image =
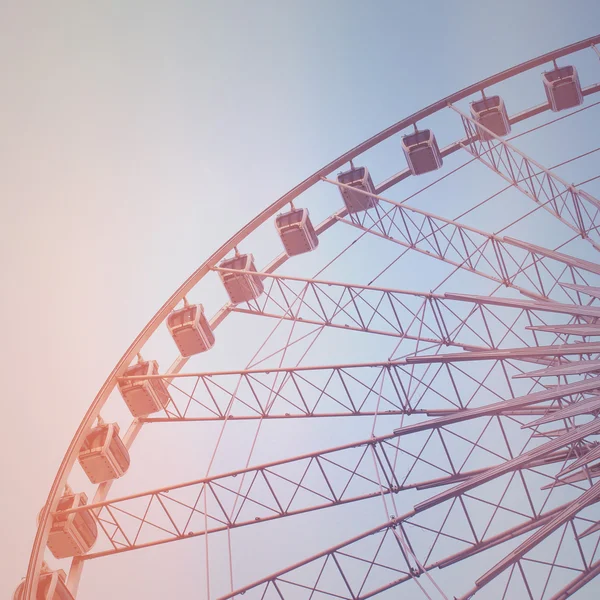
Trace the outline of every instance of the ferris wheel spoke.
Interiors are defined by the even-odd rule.
[[[468,403],[468,398],[462,399],[459,393],[445,389],[448,378],[469,376],[465,370],[457,370],[452,366],[440,366],[430,372],[415,372],[405,361],[356,365],[349,364],[322,368],[286,369],[281,384],[273,385],[278,370],[235,374],[189,375],[202,381],[205,393],[192,395],[190,400],[197,405],[196,410],[187,410],[182,417],[146,418],[145,422],[237,419],[245,420],[267,418],[327,417],[408,414],[434,414],[439,411],[457,409]],[[500,398],[503,396],[486,387],[484,378],[471,377],[478,384],[472,396],[481,388]],[[220,407],[220,403],[231,408],[227,416]],[[515,374],[521,373],[521,369],[514,369]],[[216,411],[209,403],[217,406]],[[441,408],[444,403],[448,408]]]
[[[153,375],[147,379],[163,379],[170,383],[171,400],[176,408],[164,417],[144,417],[143,422],[170,422],[268,419],[408,414],[438,412],[468,406],[471,399],[461,397],[459,391],[451,394],[446,390],[449,382],[467,378],[477,387],[470,393],[472,399],[481,391],[503,398],[485,382],[502,360],[511,370],[513,379],[538,379],[545,376],[593,373],[599,369],[597,360],[575,360],[553,366],[558,358],[587,356],[600,354],[600,342],[580,343],[473,351],[458,353],[410,356],[402,360],[312,367],[307,366],[220,372]],[[472,371],[458,366],[482,361],[492,362],[488,372]],[[544,370],[529,372],[518,366],[519,362],[551,365]],[[426,366],[437,365],[437,369],[414,371],[415,365]],[[455,383],[450,389],[461,390]],[[571,408],[572,415],[579,414]],[[580,408],[585,413],[583,403]]]
[[[566,521],[565,513],[573,510],[573,503],[567,503],[529,515],[504,505],[501,498],[490,521],[496,519],[499,508],[505,520],[508,514],[526,519],[510,527],[501,529],[499,533],[490,534],[488,525],[482,534],[478,534],[473,525],[477,513],[476,508],[470,511],[464,501],[459,503],[446,501],[442,511],[445,516],[441,525],[434,525],[440,521],[429,516],[419,519],[421,515],[410,512],[399,518],[391,516],[391,521],[378,528],[373,529],[283,570],[238,589],[233,594],[222,597],[227,598],[253,590],[257,593],[249,598],[258,597],[269,598],[267,587],[279,585],[282,589],[290,585],[324,592],[328,595],[349,598],[367,598],[392,587],[409,581],[411,577],[419,577],[436,568],[448,568],[476,555],[488,551],[525,534],[544,528],[541,534],[534,534],[534,539],[546,538],[550,529]],[[331,578],[326,583],[320,577],[315,581],[311,576],[315,569],[306,569],[307,566],[321,561],[328,561],[332,556],[345,557],[344,563],[351,569],[356,569],[358,564],[349,565],[347,558],[378,567],[386,564],[381,550],[387,534],[399,530],[408,548],[419,547],[419,539],[424,533],[428,533],[431,541],[426,560],[421,562],[414,553],[410,559],[407,552],[394,553],[392,564],[406,565],[403,577],[393,576],[390,572],[388,578],[383,578],[381,573],[373,580],[368,581],[371,566],[359,581],[344,576],[344,580],[354,580],[358,586],[346,597],[341,588],[333,587],[334,582]],[[582,566],[562,564],[556,557],[547,564],[550,574],[553,568],[567,568],[578,571]],[[593,559],[593,552],[581,552],[583,566]],[[448,542],[457,544],[460,549],[448,555]],[[436,545],[441,539],[445,542],[442,557]],[[364,541],[374,537],[377,543],[367,547]],[[582,575],[594,576],[594,571],[587,569]],[[326,564],[316,571],[323,573]],[[385,558],[392,559],[389,549]],[[461,598],[470,598],[473,591]],[[343,560],[336,560],[336,566],[340,565]],[[475,498],[464,495],[463,500]],[[375,554],[369,551],[374,546],[376,550]],[[529,540],[529,549],[535,545]],[[435,560],[429,560],[436,553]],[[547,580],[544,592],[549,585]],[[524,572],[522,577],[530,576]]]
[[[544,167],[453,105],[449,107],[460,116],[467,136],[467,142],[462,144],[469,154],[477,159],[574,231],[591,244],[596,250],[600,250],[600,202],[590,194],[573,186],[548,169]]]
[[[351,416],[424,412],[442,401],[441,411],[467,406],[480,391],[495,395],[494,390],[485,383],[499,361],[511,369],[513,378],[538,379],[556,372],[577,375],[596,370],[593,357],[600,352],[600,342],[556,343],[541,345],[535,334],[542,325],[527,325],[533,329],[528,337],[511,335],[518,318],[527,323],[544,323],[544,313],[562,314],[573,319],[598,318],[600,311],[595,307],[534,301],[447,294],[439,297],[426,296],[429,301],[435,301],[435,323],[451,324],[450,315],[464,327],[469,327],[469,318],[483,319],[468,329],[494,329],[501,345],[491,339],[486,348],[456,353],[442,353],[439,345],[435,354],[427,354],[427,349],[399,360],[361,364],[351,363],[319,367],[277,367],[236,371],[155,375],[141,377],[149,379],[162,378],[171,385],[171,397],[176,409],[165,417],[146,417],[145,422],[178,421],[207,421],[211,420]],[[480,362],[491,361],[492,365],[487,373],[459,369],[458,365]],[[459,391],[465,378],[476,386],[470,397],[461,397]],[[548,371],[529,371],[516,363],[520,362],[545,365]],[[445,346],[456,337],[456,328],[444,327]],[[437,364],[441,367],[432,371],[414,371],[416,366],[429,367]],[[377,391],[386,371],[392,377]],[[510,318],[501,312],[505,308],[517,315]],[[570,356],[577,360],[565,363],[558,362]],[[510,397],[512,389],[507,381],[506,397]],[[456,394],[448,394],[444,389],[456,390]],[[472,305],[483,310],[472,312]],[[511,341],[519,346],[506,346]]]
[[[86,560],[248,526],[255,526],[275,519],[292,517],[305,513],[355,502],[370,500],[380,495],[444,486],[479,473],[480,469],[453,473],[427,460],[423,455],[426,445],[417,454],[403,449],[402,456],[410,463],[394,470],[392,466],[394,447],[383,438],[321,453],[219,476],[91,505],[87,508],[99,513],[97,519],[111,547],[82,556],[82,560]],[[421,480],[413,473],[416,464],[436,470],[444,475],[433,479]],[[565,453],[557,453],[541,461],[532,461],[530,468],[565,461]],[[383,489],[369,458],[373,451],[377,459],[377,464],[385,475]],[[236,489],[235,478],[244,475],[248,476],[248,484],[242,489]],[[206,514],[201,501],[205,494],[210,497]],[[232,513],[228,511],[235,499],[240,501],[239,507]],[[339,477],[342,472],[346,475],[341,483],[331,478],[335,473]],[[284,470],[289,465],[299,463],[302,469]],[[401,477],[395,475],[396,470],[405,474]],[[350,453],[354,456],[352,461],[347,460]],[[301,501],[297,497],[299,493],[305,497]],[[204,526],[205,514],[208,525]],[[196,501],[185,500],[195,497]]]
[[[320,595],[347,600],[357,600],[371,597],[409,581],[415,582],[414,592],[417,588],[424,589],[417,581],[422,572],[411,559],[405,543],[401,542],[397,529],[400,518],[381,527],[370,530],[359,536],[337,546],[332,547],[293,566],[278,572],[221,597],[222,600],[250,592],[250,598],[260,598],[266,600],[277,598],[295,597],[300,591],[314,595]],[[437,594],[437,598],[448,598]],[[426,592],[424,597],[431,598]]]
[[[582,441],[589,436],[596,435],[600,432],[600,419],[595,419],[589,423],[567,430],[553,439],[497,466],[490,469],[450,489],[428,499],[415,507],[417,511],[427,508],[447,499],[484,484],[509,472],[526,466],[530,460],[534,460],[570,444]],[[595,385],[599,385],[596,380]]]
[[[569,315],[576,320],[600,317],[600,309],[595,307],[544,301],[534,301],[462,294],[436,294],[405,291],[379,287],[261,273],[262,278],[275,282],[267,286],[260,303],[253,302],[231,306],[229,310],[234,313],[260,316],[331,328],[395,337],[414,342],[425,342],[432,346],[454,346],[473,351],[496,347],[499,341],[504,344],[536,345],[535,333],[526,342],[523,334],[495,306],[522,309],[514,318],[518,320],[521,316],[534,319],[526,325],[533,327],[546,327],[539,314],[552,312]],[[501,335],[495,335],[500,327]],[[532,328],[531,333],[540,331]]]
[[[446,517],[440,525],[417,519],[418,515],[410,512],[398,517],[392,516],[390,521],[305,559],[293,565],[255,581],[221,597],[222,600],[249,593],[249,598],[286,598],[288,593],[294,595],[294,588],[351,600],[367,599],[391,588],[419,579],[424,582],[433,570],[451,567],[482,553],[501,548],[503,544],[533,531],[538,532],[555,524],[573,504],[566,503],[532,516],[514,512],[514,516],[521,518],[515,525],[502,528],[499,532],[480,536],[468,524],[468,510],[465,504],[454,503],[444,507],[442,512]],[[421,561],[415,548],[422,548],[417,539],[425,533],[430,541],[427,551],[430,556],[437,555],[433,560]],[[465,587],[465,575],[454,581],[454,588]],[[458,521],[463,529],[452,525],[450,520]],[[589,578],[597,572],[591,569],[586,574]],[[472,591],[461,598],[471,598]],[[445,596],[433,593],[436,598]],[[452,553],[453,548],[461,549]]]
[[[565,600],[573,595],[584,586],[594,580],[600,573],[600,560],[598,560],[584,570],[568,584],[551,597],[550,600]]]
[[[91,505],[87,508],[96,511],[103,530],[112,544],[111,549],[86,555],[85,560],[106,555],[155,545],[279,518],[288,517],[332,506],[369,499],[395,491],[413,489],[423,485],[446,485],[457,477],[441,468],[436,469],[445,475],[437,480],[416,481],[400,484],[391,467],[391,455],[394,448],[384,438],[373,441],[369,440],[347,446],[246,470],[170,487],[121,499]],[[370,454],[373,447],[379,465],[386,471],[385,488],[382,492],[370,459]],[[200,500],[205,495],[210,495],[208,526],[195,527],[205,522]],[[405,455],[414,461],[436,467],[424,458],[406,451]],[[241,489],[236,489],[235,478],[239,475],[246,475],[248,483]],[[229,512],[234,499],[240,500],[239,508]],[[195,497],[195,502],[185,499]]]
[[[499,284],[516,289],[524,295],[540,299],[547,299],[557,288],[559,282],[570,283],[589,280],[590,274],[599,275],[600,269],[597,264],[512,238],[497,236],[383,197],[361,190],[353,190],[364,195],[376,198],[385,205],[387,210],[378,207],[369,224],[362,224],[351,218],[338,216],[339,221],[356,228],[485,278]],[[342,187],[350,187],[332,180],[324,179],[330,183]],[[381,223],[385,223],[382,230],[377,229]]]
[[[599,480],[576,499],[554,515],[539,529],[496,565],[476,581],[476,587],[462,598],[469,598],[487,585],[508,568],[521,559],[555,531],[566,524],[572,522],[576,515],[590,505],[600,500],[600,482]],[[587,567],[584,561],[582,567]]]
[[[353,284],[289,277],[265,273],[260,273],[264,278],[271,279],[274,283],[266,288],[260,303],[248,303],[231,307],[232,312],[251,314],[280,319],[298,321],[309,324],[404,338],[408,340],[427,342],[431,344],[447,344],[465,347],[461,343],[453,340],[450,333],[446,330],[447,324],[435,315],[437,299],[428,294]],[[486,345],[486,341],[479,333],[472,332],[479,337],[480,344]],[[480,346],[468,345],[475,348]]]
[[[600,307],[584,305],[573,305],[556,302],[541,301],[507,298],[495,296],[482,296],[471,294],[465,294],[450,292],[445,292],[444,297],[450,299],[462,300],[476,302],[491,306],[515,307],[535,311],[560,313],[585,318],[594,319],[600,317]]]
[[[485,360],[498,360],[507,359],[516,360],[520,359],[525,360],[531,359],[531,362],[537,362],[539,358],[548,359],[561,356],[597,354],[600,350],[600,342],[583,342],[570,344],[519,348],[511,348],[488,350],[472,351],[460,353],[453,353],[430,355],[411,356],[405,359],[408,364],[448,363]],[[558,369],[566,369],[573,365],[569,363],[534,372],[514,376],[518,378],[531,377],[540,377],[546,375],[583,374],[576,371],[564,373]],[[588,360],[576,361],[582,369],[589,364],[591,372],[596,370],[597,361]]]
[[[485,406],[462,410],[407,425],[391,434],[268,464],[69,510],[65,514],[92,510],[97,515],[109,544],[108,548],[86,555],[88,559],[207,534],[347,503],[368,500],[379,495],[411,490],[423,490],[459,482],[453,488],[416,505],[415,512],[422,512],[466,493],[511,471],[562,462],[579,455],[562,452],[564,446],[583,440],[599,428],[600,419],[575,429],[558,438],[542,444],[513,460],[507,438],[507,455],[499,454],[490,441],[484,441],[476,426],[465,430],[463,425],[466,420],[483,419],[483,429],[490,425],[489,417],[507,416],[506,425],[520,428],[520,422],[513,422],[512,411],[592,389],[596,381],[584,381]],[[468,467],[468,456],[459,468],[439,452],[450,443],[448,437],[459,439],[477,453],[477,460],[492,461],[496,466],[474,469]],[[236,485],[238,475],[243,475],[245,483],[241,487]],[[542,475],[552,483],[553,477]],[[423,468],[427,478],[422,479]]]

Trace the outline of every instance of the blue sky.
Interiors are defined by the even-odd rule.
[[[4,30],[0,40],[0,61],[5,78],[0,151],[5,169],[0,214],[0,259],[4,276],[2,314],[5,418],[0,426],[4,494],[0,500],[0,516],[10,549],[0,566],[0,595],[7,596],[24,573],[39,511],[63,453],[84,411],[121,353],[176,286],[219,245],[268,204],[320,166],[385,127],[449,93],[534,56],[598,33],[600,9],[596,1],[554,2],[355,2],[328,1],[284,2],[124,2],[6,3],[0,10]],[[165,560],[186,591],[195,581],[179,549],[168,549]],[[148,598],[161,597],[159,587],[138,590]],[[521,90],[512,88],[515,106]],[[99,598],[88,588],[86,598]]]

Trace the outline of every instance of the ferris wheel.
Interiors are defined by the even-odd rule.
[[[411,115],[345,153],[274,202],[225,243],[174,292],[130,346],[96,396],[71,441],[40,515],[27,573],[13,600],[69,600],[86,597],[84,570],[105,573],[108,598],[133,597],[120,577],[109,578],[114,565],[135,558],[155,579],[169,579],[159,554],[175,547],[194,555],[194,588],[189,597],[279,599],[397,597],[398,589],[409,598],[591,598],[600,566],[600,213],[598,161],[600,35],[535,58],[474,84]],[[178,452],[195,468],[196,478],[179,479]],[[515,112],[512,106],[531,97],[533,102]],[[552,163],[532,158],[536,149]]]

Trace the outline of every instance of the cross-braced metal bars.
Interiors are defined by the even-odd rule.
[[[423,419],[423,415],[414,416],[408,424],[391,434],[240,471],[212,477],[77,509],[95,511],[110,547],[93,552],[88,558],[153,545],[264,521],[294,515],[344,503],[367,500],[381,494],[412,491],[427,495],[425,500],[415,503],[415,512],[426,511],[458,497],[473,496],[474,490],[511,472],[558,464],[559,471],[569,459],[579,457],[589,449],[584,440],[600,427],[598,419],[569,431],[546,442],[532,436],[514,415],[526,416],[528,407],[534,407],[533,415],[552,408],[554,400],[588,393],[600,385],[596,379],[585,380],[480,406],[458,410],[433,419]],[[523,480],[532,515],[540,512],[554,489],[532,492]],[[455,486],[431,498],[428,490],[450,484]],[[554,477],[541,469],[537,475],[547,483],[553,483]],[[577,453],[563,449],[580,441]],[[503,511],[502,498],[495,498],[495,505]],[[522,451],[532,444],[532,450]],[[465,427],[467,421],[476,423]]]
[[[353,331],[397,337],[414,344],[405,346],[408,354],[422,353],[426,349],[444,346],[453,346],[466,350],[479,350],[484,348],[513,347],[520,345],[537,345],[541,331],[531,334],[524,326],[544,327],[543,313],[556,313],[568,315],[583,324],[600,317],[600,310],[595,307],[553,302],[533,301],[453,294],[436,294],[405,291],[379,287],[261,273],[266,282],[264,294],[256,300],[230,307],[231,311]],[[511,319],[500,307],[518,309]],[[517,320],[527,317],[519,323],[524,327],[517,326]]]
[[[431,368],[418,368],[403,361],[367,365],[346,365],[309,369],[288,369],[279,372],[275,370],[191,375],[185,377],[193,391],[188,393],[178,379],[171,383],[170,392],[177,409],[167,409],[166,416],[146,417],[145,422],[179,422],[194,421],[272,419],[419,414],[434,415],[466,407],[482,389],[491,396],[501,398],[501,394],[486,380],[509,377],[523,371],[510,364],[501,365],[499,361],[493,361],[488,368],[475,370],[463,365],[449,363],[436,365]],[[462,393],[459,384],[467,380],[470,384],[468,392]]]
[[[455,502],[445,513],[444,523],[455,520],[454,534],[446,535],[457,545],[467,546],[455,554],[439,559],[432,557],[421,566],[416,564],[406,552],[399,539],[406,540],[411,549],[419,547],[419,537],[440,540],[439,532],[432,526],[418,520],[413,513],[408,513],[285,569],[222,596],[221,600],[246,594],[249,599],[273,600],[294,597],[301,593],[350,600],[361,600],[374,597],[401,584],[408,597],[420,596],[414,581],[436,569],[436,580],[441,583],[442,578],[446,579],[445,591],[463,589],[470,577],[466,576],[462,562],[485,551],[487,558],[502,555],[503,545],[515,538],[534,532],[520,550],[521,556],[511,564],[518,569],[519,577],[498,584],[494,597],[511,598],[541,598],[545,592],[557,591],[553,599],[564,599],[568,590],[575,590],[599,573],[598,562],[589,562],[595,552],[578,544],[577,530],[590,521],[582,514],[571,516],[575,511],[581,513],[585,506],[566,503],[532,517],[526,518],[498,533],[476,543],[467,544],[471,527],[466,516],[465,504]],[[537,540],[551,529],[563,528],[558,542],[551,543],[554,559],[541,560],[522,551],[525,545],[535,550]],[[578,575],[564,590],[558,590],[557,582],[551,579],[554,570]],[[478,590],[470,590],[461,600],[474,597]],[[576,551],[565,557],[563,548]],[[440,598],[438,593],[429,597]]]
[[[361,220],[338,216],[338,220],[364,231],[420,253],[433,257],[455,267],[481,276],[498,284],[515,289],[527,296],[540,299],[552,298],[566,302],[571,298],[558,283],[591,283],[600,273],[598,264],[522,241],[489,233],[377,195],[354,189],[355,192],[378,198],[380,202],[378,206],[362,213]],[[332,180],[323,180],[339,187],[350,187]]]
[[[600,250],[600,202],[590,194],[566,182],[556,174],[544,167],[453,105],[449,106],[460,115],[467,136],[462,146],[474,157],[530,198],[537,204],[554,216],[593,245],[596,250]]]
[[[147,422],[171,422],[300,418],[416,414],[437,415],[468,407],[480,392],[500,400],[519,390],[511,379],[536,379],[551,375],[553,369],[565,369],[599,361],[577,360],[600,353],[600,341],[550,346],[511,348],[494,351],[475,351],[467,353],[414,356],[403,360],[364,364],[352,364],[312,367],[298,367],[222,372],[156,376],[170,381],[170,393],[174,406],[166,407],[165,416],[152,416],[142,419]],[[554,364],[543,371],[525,372],[527,362]],[[576,407],[562,410],[562,419],[579,414]],[[579,368],[572,370],[574,376],[596,370]],[[487,362],[485,369],[475,364],[481,361]],[[575,357],[574,361],[561,362],[567,357]],[[553,420],[548,416],[538,424]],[[530,383],[524,389],[532,389]],[[561,377],[567,381],[568,374]]]
[[[498,562],[478,579],[475,587],[460,598],[466,600],[493,582],[504,572],[512,567],[508,581],[498,584],[503,597],[545,597],[545,593],[556,590],[555,598],[565,598],[566,590],[577,589],[597,574],[596,561],[600,540],[598,536],[584,544],[590,524],[595,522],[594,515],[584,511],[600,500],[600,482],[592,485],[571,502],[548,508],[548,497],[539,512],[535,511],[532,490],[522,478],[523,489],[526,493],[519,516],[527,518],[516,525],[489,536],[489,522],[482,537],[477,534],[478,507],[470,503],[474,498],[465,493],[464,482],[456,485],[457,495],[442,493],[434,501],[416,506],[416,510],[374,529],[307,559],[289,568],[261,579],[224,597],[229,598],[241,593],[252,592],[250,598],[287,597],[297,587],[334,597],[351,599],[368,598],[422,575],[435,567],[447,568],[482,552]],[[499,465],[505,472],[520,469],[519,465],[533,458],[549,457],[559,444],[563,446],[578,436],[585,437],[599,428],[598,419],[566,435],[560,442],[552,441]],[[417,566],[400,545],[388,545],[387,550],[382,551],[390,535],[403,536],[411,549],[418,548],[427,533],[433,541],[424,558]],[[433,559],[436,543],[444,536],[464,547],[456,553],[437,560]],[[573,581],[561,590],[552,576],[555,571],[578,573]],[[509,548],[490,554],[491,549],[534,531],[514,551]],[[542,561],[535,551],[543,540],[553,553]],[[349,563],[348,558],[367,564],[358,580],[352,576],[358,565]],[[496,467],[468,477],[466,481],[478,480],[491,473],[497,479]],[[510,487],[516,480],[512,477],[492,512],[495,516]],[[442,520],[428,513],[417,513],[443,505]],[[446,589],[459,588],[456,577]],[[560,530],[561,536],[552,540],[549,535]],[[528,596],[522,596],[522,585],[530,591]],[[529,501],[533,512],[528,516],[526,506]],[[513,579],[514,568],[518,569],[519,577]],[[459,581],[467,581],[463,570]],[[372,576],[372,570],[380,571],[377,576]],[[545,568],[541,577],[539,564]],[[369,550],[367,540],[374,544]]]

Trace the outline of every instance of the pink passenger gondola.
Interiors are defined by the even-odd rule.
[[[181,356],[187,357],[204,352],[212,348],[215,342],[215,338],[209,322],[204,312],[203,306],[199,304],[197,305],[188,305],[181,309],[176,310],[171,313],[167,320],[167,327],[180,352]]]
[[[240,254],[232,258],[223,260],[219,265],[219,267],[232,270],[228,272],[219,272],[220,277],[232,303],[237,304],[250,301],[256,299],[263,293],[264,289],[262,279],[259,274],[253,275],[256,271],[253,256],[250,254]],[[246,271],[237,273],[235,271]]]
[[[301,208],[277,215],[275,223],[276,227],[287,254],[293,256],[314,250],[318,246],[319,240],[309,217],[308,208]]]
[[[142,361],[130,366],[119,381],[118,386],[122,396],[130,411],[134,417],[143,417],[159,411],[167,406],[171,400],[164,380],[160,378],[148,379],[127,379],[131,377],[156,375],[160,373],[156,360],[149,361]]]
[[[349,186],[354,189],[341,187],[339,188],[346,207],[349,213],[356,213],[368,210],[378,204],[378,199],[364,194],[359,191],[375,194],[375,187],[367,167],[353,167],[348,171],[339,173],[337,177],[337,181],[342,184]]]
[[[74,600],[74,598],[68,589],[66,583],[66,574],[62,569],[57,571],[42,573],[39,579],[38,587],[36,595],[36,600]],[[25,600],[25,579],[18,587],[13,595],[12,600]]]
[[[87,494],[83,493],[68,493],[60,498],[56,511],[51,517],[52,522],[48,540],[48,547],[56,559],[85,555],[90,550],[97,538],[97,526],[95,518],[90,510],[65,514],[65,511],[87,505]]]
[[[583,104],[583,95],[577,71],[575,67],[571,66],[565,66],[543,73],[542,78],[547,99],[552,111],[556,112],[577,106]]]
[[[100,425],[92,429],[86,438],[79,453],[78,460],[91,482],[95,484],[115,479],[124,475],[130,464],[129,454],[119,435],[119,426],[115,423]]]
[[[470,108],[471,115],[475,121],[483,126],[497,136],[501,137],[507,135],[511,130],[511,126],[504,102],[501,97],[496,95],[484,98],[480,100],[472,102]],[[480,139],[485,142],[494,138],[484,130],[478,130]]]
[[[435,137],[431,130],[418,130],[411,134],[406,135],[402,137],[402,146],[410,170],[413,175],[420,175],[438,169],[442,166],[442,157]]]

